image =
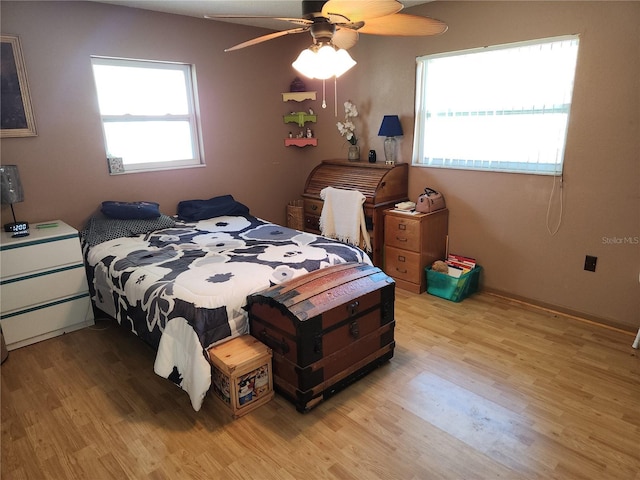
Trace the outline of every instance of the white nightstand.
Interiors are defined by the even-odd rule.
[[[54,227],[38,228],[39,223],[30,225],[30,236],[13,238],[11,233],[1,232],[0,255],[0,285],[1,307],[0,320],[8,351],[94,324],[94,319],[78,233],[75,229],[58,219],[44,224],[58,224]]]

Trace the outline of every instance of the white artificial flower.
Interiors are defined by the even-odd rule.
[[[357,138],[355,135],[355,125],[351,119],[358,116],[358,112],[356,106],[350,101],[344,102],[345,116],[345,122],[337,122],[337,126],[338,130],[341,135],[346,137],[350,144],[355,145],[357,144]]]

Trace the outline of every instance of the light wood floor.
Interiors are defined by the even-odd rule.
[[[303,416],[280,396],[235,422],[209,397],[200,412],[194,412],[185,393],[153,373],[153,351],[111,322],[100,321],[94,329],[86,329],[11,352],[1,371],[1,480],[16,479],[303,479],[640,479],[640,352],[631,348],[634,335],[522,306],[483,293],[457,304],[425,294],[415,295],[397,289],[396,316],[396,352],[392,361]]]

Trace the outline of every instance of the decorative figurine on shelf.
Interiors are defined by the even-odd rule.
[[[306,138],[313,138],[313,133],[311,129],[309,128],[307,128],[306,131]]]
[[[309,113],[310,115],[314,115],[314,110],[311,108],[309,108]]]
[[[293,133],[290,131],[288,135],[289,138],[293,138]]]
[[[298,77],[296,77],[292,82],[290,85],[290,92],[304,92],[306,91],[306,87],[303,81]]]

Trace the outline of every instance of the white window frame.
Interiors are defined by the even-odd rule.
[[[551,175],[561,175],[563,166],[579,43],[579,35],[563,36],[418,57],[416,71],[416,106],[412,165],[427,167]],[[490,58],[511,66],[516,64],[513,55],[522,55],[523,48],[529,55],[546,54],[536,56],[541,60],[526,62],[526,68],[516,67],[501,75],[495,70],[486,67]],[[468,75],[452,75],[453,65],[463,60]],[[515,84],[521,89],[508,88]],[[447,75],[437,73],[446,70]]]
[[[142,114],[138,113],[104,114],[101,109],[101,116],[105,146],[111,174],[131,173],[172,169],[204,166],[204,158],[202,146],[194,66],[186,63],[91,56],[92,67],[100,65],[115,67],[141,68],[155,70],[168,70],[181,72],[184,78],[184,91],[178,93],[186,96],[187,112],[176,114],[164,113]],[[188,126],[191,154],[185,158],[166,158],[155,161],[148,158],[137,158],[133,155],[123,157],[119,152],[110,150],[106,128],[109,123],[125,125],[130,122],[142,125],[148,122],[155,122],[158,126],[158,132],[154,137],[161,140],[167,137],[161,133],[163,128],[171,130],[170,126],[172,122],[179,122],[184,128],[185,122]],[[99,104],[100,102],[100,88],[96,78],[96,86]],[[139,145],[136,147],[144,149],[146,145]],[[118,163],[113,163],[114,157]],[[122,158],[122,164],[117,158]]]

